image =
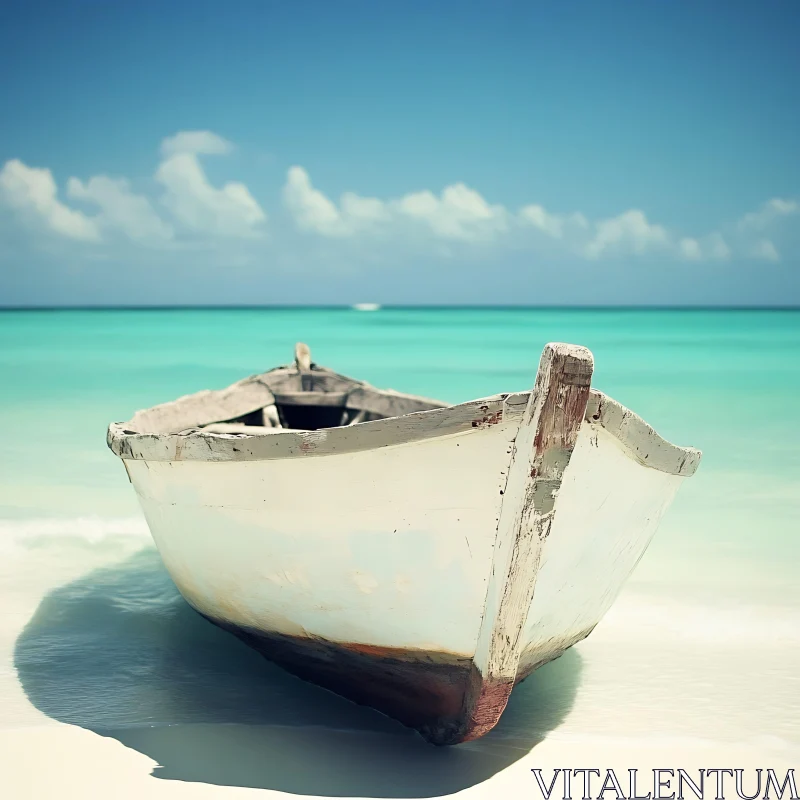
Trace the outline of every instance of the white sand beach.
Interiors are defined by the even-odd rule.
[[[452,748],[434,748],[392,721],[289,676],[191,612],[172,587],[139,519],[119,520],[105,534],[96,526],[90,537],[28,522],[3,527],[0,701],[0,788],[12,800],[51,798],[240,797],[258,796],[431,797],[460,793],[466,797],[541,797],[530,770],[597,768],[627,776],[627,769],[640,768],[647,782],[654,768],[772,768],[781,774],[798,764],[798,676],[800,672],[800,626],[795,613],[781,616],[766,608],[701,607],[657,600],[631,587],[589,639],[536,673],[516,690],[498,729],[480,741]],[[79,527],[91,531],[91,519]]]

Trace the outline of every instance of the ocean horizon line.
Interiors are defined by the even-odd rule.
[[[685,304],[681,305],[659,304],[595,304],[575,305],[547,304],[534,305],[516,304],[376,304],[375,311],[398,310],[448,311],[463,310],[611,311],[800,311],[800,305],[722,305]],[[330,310],[359,310],[360,303],[335,303],[329,304],[179,304],[127,305],[97,304],[33,305],[0,305],[0,312],[120,311],[199,311],[264,310],[287,311]]]

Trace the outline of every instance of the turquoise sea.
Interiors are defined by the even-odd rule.
[[[188,616],[155,557],[123,468],[104,443],[108,422],[126,420],[136,410],[204,388],[219,388],[252,373],[291,361],[296,340],[310,344],[314,361],[374,384],[454,402],[531,387],[542,347],[548,340],[582,344],[594,351],[594,385],[637,412],[670,441],[704,450],[698,474],[684,483],[653,544],[609,616],[587,640],[522,688],[495,734],[474,747],[531,747],[534,736],[590,734],[688,736],[743,743],[754,738],[800,748],[800,428],[796,420],[800,387],[800,310],[388,309],[371,312],[343,309],[0,311],[0,594],[4,600],[5,672],[0,667],[0,707],[15,725],[40,724],[47,718],[105,732],[164,761],[159,745],[130,732],[179,724],[262,723],[303,726],[395,730],[364,709],[286,694],[288,683],[237,643]]]

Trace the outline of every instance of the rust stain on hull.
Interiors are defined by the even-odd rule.
[[[472,662],[469,674],[468,689],[464,694],[461,707],[457,715],[447,718],[441,718],[421,732],[428,741],[438,745],[452,745],[477,739],[489,732],[498,722],[505,708],[515,681],[493,678],[485,678]]]
[[[527,668],[512,680],[484,678],[470,658],[441,651],[383,647],[357,643],[332,642],[321,638],[286,635],[236,626],[201,614],[212,623],[234,635],[269,660],[300,678],[334,692],[358,704],[371,707],[418,731],[429,743],[437,745],[453,745],[480,738],[495,726],[503,713],[513,687],[543,663]]]
[[[427,739],[435,743],[436,732],[444,720],[456,720],[460,716],[467,687],[470,679],[471,659],[449,653],[332,642],[322,639],[263,632],[232,625],[207,617],[211,622],[228,631],[270,660],[300,678],[328,689],[358,704],[372,707],[408,726],[417,730]]]
[[[493,413],[489,413],[489,406],[483,406],[479,409],[484,413],[482,417],[472,420],[471,424],[474,429],[480,427],[484,428],[501,423],[503,419],[503,410],[500,409]]]

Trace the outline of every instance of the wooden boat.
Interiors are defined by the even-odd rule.
[[[416,729],[433,744],[454,744],[482,736],[497,723],[514,685],[588,635],[605,614],[645,550],[681,482],[697,470],[700,452],[668,443],[634,413],[590,386],[594,358],[586,348],[562,344],[546,345],[533,389],[453,405],[376,388],[313,364],[307,346],[298,344],[294,364],[247,378],[222,391],[205,391],[137,413],[129,422],[109,426],[108,444],[124,463],[166,567],[186,600],[199,612],[295,674],[383,712]]]

